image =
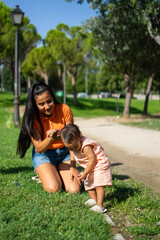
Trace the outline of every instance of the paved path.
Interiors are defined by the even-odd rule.
[[[131,127],[130,127],[115,123],[114,118],[109,118],[93,118],[91,119],[75,118],[75,122],[80,128],[83,134],[100,142],[109,156],[109,158],[113,166],[119,170],[121,174],[125,174],[126,176],[131,177],[138,181],[143,182],[147,186],[151,187],[155,191],[160,192],[160,131],[149,130]]]

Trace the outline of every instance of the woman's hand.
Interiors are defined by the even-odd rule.
[[[59,140],[60,138],[60,130],[58,129],[50,129],[52,130],[48,130],[46,133],[47,137],[49,137],[55,140]]]
[[[87,180],[86,179],[87,174],[84,172],[80,173],[79,172],[78,178],[79,180],[83,181]]]
[[[78,176],[80,174],[78,170],[76,168],[72,167],[71,166],[70,170],[71,181],[73,181],[75,177],[80,185],[81,183],[79,179]]]

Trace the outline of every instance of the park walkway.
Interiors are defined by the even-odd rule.
[[[142,182],[156,192],[160,192],[160,131],[151,130],[143,129],[132,127],[127,126],[116,123],[115,118],[101,117],[99,118],[86,119],[80,118],[75,118],[75,122],[80,128],[83,134],[100,142],[103,147],[108,155],[110,160],[112,164],[113,169],[118,170],[120,174],[127,175],[125,176],[131,177],[137,181]]]

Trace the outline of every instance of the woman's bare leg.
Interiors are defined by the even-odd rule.
[[[97,201],[97,205],[101,207],[103,207],[103,203],[105,194],[105,191],[103,186],[98,186],[100,187],[96,187]]]
[[[37,173],[42,183],[44,190],[48,192],[52,192],[54,193],[62,189],[62,182],[56,167],[53,165],[49,163],[45,163],[40,165],[36,168],[36,173]]]
[[[97,196],[95,188],[94,189],[88,190],[88,193],[91,199],[93,199],[97,201]]]
[[[59,172],[61,176],[62,180],[64,184],[65,190],[70,193],[76,193],[80,192],[80,189],[81,185],[79,184],[77,179],[75,177],[72,181],[71,179],[70,170],[70,161],[66,161],[66,162],[61,163],[58,167]]]

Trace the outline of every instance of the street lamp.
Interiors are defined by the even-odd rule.
[[[67,104],[66,103],[66,64],[63,62],[59,60],[58,62],[57,60],[57,65],[63,65],[63,72],[62,76],[63,82],[63,103]]]
[[[15,126],[19,126],[20,124],[19,106],[20,102],[19,101],[19,82],[18,65],[18,30],[19,30],[18,28],[22,23],[24,13],[21,10],[17,4],[16,7],[11,13],[12,24],[16,26],[15,31],[15,64],[14,81],[14,122]]]
[[[88,61],[88,56],[86,55],[84,56],[85,66],[86,64],[85,69],[85,92],[88,97],[88,69],[87,65]]]

